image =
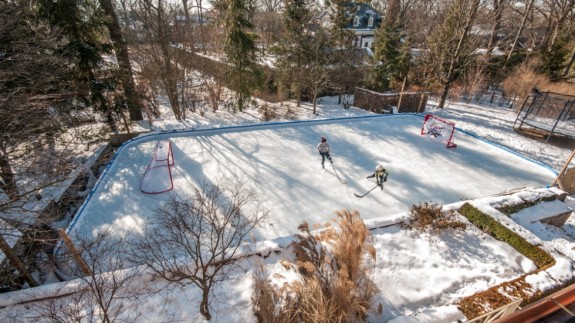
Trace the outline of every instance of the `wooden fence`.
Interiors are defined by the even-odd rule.
[[[378,113],[392,113],[393,111],[392,107],[397,107],[397,113],[417,113],[424,112],[427,102],[429,93],[425,92],[413,92],[393,93],[381,93],[361,88],[355,88],[353,106]]]

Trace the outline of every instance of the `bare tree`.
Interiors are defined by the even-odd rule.
[[[467,65],[471,62],[470,58],[470,54],[474,46],[470,46],[469,37],[469,33],[474,23],[478,9],[480,4],[480,0],[453,0],[451,6],[441,27],[435,31],[430,40],[429,64],[435,66],[436,76],[442,88],[438,107],[443,109],[452,83],[457,80],[458,74]]]
[[[214,286],[228,277],[230,267],[237,262],[242,244],[248,240],[253,229],[262,224],[268,213],[263,207],[253,188],[247,187],[243,182],[221,181],[216,185],[205,183],[198,188],[194,187],[191,197],[174,196],[158,211],[150,224],[151,229],[148,234],[139,241],[138,248],[134,250],[134,258],[144,263],[156,274],[167,281],[183,286],[192,284],[201,289],[202,294],[199,311],[208,320],[212,319],[209,308]]]
[[[546,32],[542,44],[541,50],[550,51],[556,42],[559,35],[564,28],[570,17],[573,17],[573,13],[575,8],[575,0],[549,0],[543,1],[543,5],[541,9],[548,20]]]
[[[527,19],[528,18],[535,0],[530,0],[528,3],[527,7],[525,9],[524,15],[518,30],[515,38],[512,44],[505,62],[507,65],[507,63],[511,57],[511,56],[517,45],[520,36],[526,23]]]
[[[325,90],[332,80],[330,73],[329,62],[330,64],[329,56],[327,55],[330,44],[327,33],[323,29],[319,29],[313,36],[309,35],[306,47],[307,56],[306,61],[302,66],[302,78],[303,86],[311,96],[310,100],[313,104],[313,114],[316,115],[316,109],[317,99],[320,93]]]
[[[488,44],[487,47],[487,51],[486,55],[487,55],[486,61],[489,62],[489,59],[497,43],[498,32],[500,33],[503,14],[504,11],[507,6],[507,0],[493,0],[492,22],[493,22]]]
[[[130,245],[124,240],[113,235],[108,231],[101,231],[95,238],[87,235],[77,235],[74,240],[75,248],[62,249],[60,260],[61,273],[80,280],[79,289],[66,298],[52,298],[36,306],[39,319],[47,319],[55,321],[74,322],[80,321],[113,323],[120,320],[130,322],[137,320],[141,315],[138,297],[145,293],[145,286],[138,283],[141,273],[140,269],[132,266],[126,257],[126,250],[130,249]],[[60,306],[74,304],[73,308]],[[78,265],[78,258],[80,258],[82,266]]]
[[[148,68],[156,71],[154,74],[158,77],[168,97],[174,115],[178,120],[182,120],[186,117],[179,101],[178,83],[181,79],[182,75],[179,70],[177,63],[174,57],[174,51],[172,47],[173,35],[173,29],[171,25],[175,20],[176,8],[165,0],[138,0],[137,7],[133,8],[138,18],[145,26],[139,32],[143,34],[145,41],[137,46],[140,62],[144,68]]]

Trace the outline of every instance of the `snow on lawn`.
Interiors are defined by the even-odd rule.
[[[217,183],[223,176],[247,181],[255,186],[273,215],[266,226],[258,229],[256,237],[261,240],[293,235],[300,223],[321,224],[333,218],[333,211],[345,208],[359,211],[363,219],[390,217],[407,210],[416,202],[429,201],[443,204],[495,194],[516,187],[542,187],[553,181],[555,175],[551,170],[464,133],[456,133],[457,149],[447,149],[444,143],[419,135],[423,118],[413,115],[389,115],[322,121],[285,123],[149,135],[136,140],[122,147],[69,231],[90,232],[94,235],[101,229],[109,229],[122,236],[128,232],[142,233],[145,229],[146,219],[153,216],[154,211],[172,195],[190,195],[193,186],[198,186],[203,182]],[[143,194],[140,190],[140,183],[157,141],[171,139],[175,163],[171,171],[175,188],[170,192],[154,195]],[[379,162],[390,172],[383,191],[376,189],[364,198],[355,198],[354,193],[364,193],[375,186],[372,179],[365,179]],[[320,135],[326,135],[331,148],[335,169],[345,184],[341,184],[329,162],[322,171],[316,147]]]
[[[534,264],[509,246],[492,238],[470,224],[464,232],[447,231],[438,236],[424,234],[392,224],[407,217],[411,204],[428,200],[457,209],[461,200],[483,197],[519,187],[544,187],[554,180],[555,173],[547,167],[460,131],[455,134],[456,149],[447,149],[444,144],[419,134],[423,118],[415,115],[401,115],[325,120],[320,118],[364,116],[369,114],[356,108],[345,110],[334,104],[334,98],[325,98],[316,115],[312,115],[310,105],[296,112],[296,118],[314,121],[214,129],[204,129],[209,125],[225,126],[250,124],[257,120],[256,114],[242,113],[233,116],[209,112],[204,116],[185,121],[183,127],[195,127],[195,131],[165,133],[143,136],[127,144],[119,151],[69,229],[70,234],[83,232],[94,234],[108,227],[120,236],[128,232],[142,233],[148,218],[172,194],[189,195],[191,186],[206,181],[214,183],[221,177],[229,176],[249,181],[259,191],[273,215],[267,226],[258,229],[258,240],[252,248],[265,254],[274,250],[267,258],[252,257],[245,259],[230,280],[217,287],[214,301],[210,308],[213,315],[211,322],[256,322],[251,307],[254,270],[261,266],[270,279],[279,285],[296,277],[281,265],[278,260],[294,258],[291,250],[286,248],[299,223],[321,224],[333,218],[335,210],[345,208],[358,210],[372,232],[377,255],[373,279],[380,291],[375,300],[383,306],[382,315],[370,314],[370,322],[451,322],[465,319],[456,305],[460,299],[535,270]],[[458,105],[446,110],[430,109],[434,114],[456,122],[456,126],[559,169],[569,152],[519,136],[512,131],[513,112],[474,106]],[[192,286],[163,288],[167,282],[142,276],[135,286],[157,289],[157,293],[138,296],[139,308],[125,313],[122,318],[127,321],[162,322],[171,321],[206,322],[198,312],[200,291]],[[168,193],[150,195],[140,192],[140,182],[158,140],[172,140],[175,164],[172,170],[174,189]],[[546,250],[555,250],[554,237],[573,244],[574,222],[571,216],[566,227],[554,234],[547,226],[529,229],[535,232]],[[572,276],[571,262],[563,258],[550,273],[532,277],[541,287]],[[364,193],[375,185],[364,177],[370,174],[377,163],[382,163],[391,173],[383,191],[376,189],[361,200],[352,193]],[[328,163],[322,171],[316,146],[321,135],[327,135],[338,174],[347,184],[341,184]],[[32,321],[32,311],[27,305],[2,308],[0,320]],[[182,123],[167,119],[154,122],[155,128],[173,129],[182,128]],[[32,289],[10,294],[14,301],[19,299],[18,294],[33,295]],[[477,199],[488,209],[491,197]],[[502,203],[513,198],[495,197],[494,201]],[[44,286],[47,291],[68,283]],[[6,297],[0,306],[13,304]],[[527,191],[523,196],[538,195]],[[131,317],[142,311],[141,318]]]

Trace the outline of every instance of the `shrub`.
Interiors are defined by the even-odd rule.
[[[456,220],[456,213],[452,210],[448,211],[447,213],[443,212],[441,205],[430,203],[432,202],[424,202],[411,206],[411,219],[402,223],[403,227],[417,230],[422,232],[438,234],[442,231],[449,228],[457,230],[463,230],[466,228],[465,224]]]
[[[301,275],[301,279],[275,291],[261,274],[256,278],[254,298],[254,311],[259,321],[268,322],[357,322],[364,321],[377,291],[370,277],[372,263],[368,262],[375,259],[375,250],[371,244],[371,236],[360,217],[357,211],[351,212],[344,210],[336,213],[339,218],[336,224],[338,228],[330,227],[319,233],[311,233],[307,222],[299,226],[301,232],[292,245],[295,256],[293,267]]]
[[[514,232],[504,226],[486,214],[480,211],[468,203],[466,203],[460,208],[459,213],[469,219],[472,223],[483,231],[489,234],[495,238],[508,244],[520,253],[533,261],[539,269],[546,268],[552,266],[555,262],[552,256],[540,248],[531,244]]]
[[[537,68],[540,64],[540,60],[537,58],[530,58],[526,63],[519,66],[518,68],[508,75],[506,79],[501,82],[506,94],[510,97],[516,95],[520,98],[525,98],[528,96],[532,88],[536,86],[541,91],[547,91],[570,95],[575,95],[575,89],[572,84],[565,82],[552,82],[546,75],[536,72]],[[516,107],[520,108],[523,99],[521,99]]]
[[[531,201],[528,200],[518,204],[505,205],[497,207],[495,208],[504,214],[508,216],[509,216],[520,211],[524,209],[535,205],[543,201],[552,201],[557,199],[557,195],[553,194],[554,195],[539,198],[535,200]]]
[[[521,298],[524,300],[523,305],[532,299],[534,288],[529,284],[525,282],[525,276],[521,277],[511,281],[502,283],[487,290],[464,298],[459,303],[458,309],[469,319],[473,319],[490,311],[507,305],[514,300]]]

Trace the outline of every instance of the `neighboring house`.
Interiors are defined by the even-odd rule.
[[[381,25],[382,19],[382,15],[365,3],[350,2],[346,4],[346,15],[347,21],[346,28],[354,33],[355,36],[352,42],[353,47],[365,49],[368,53],[371,51],[374,39],[375,30]],[[330,18],[330,10],[321,10],[315,18],[315,22],[310,29],[314,30],[322,26],[325,28],[331,28],[333,25]]]
[[[190,26],[194,27],[196,26],[205,25],[209,23],[209,19],[206,15],[202,15],[202,16],[195,14],[193,14],[189,16],[189,20],[187,17],[183,15],[179,15],[175,17],[175,23],[176,25],[185,26]]]
[[[353,41],[353,46],[360,48],[371,49],[373,44],[375,30],[381,25],[382,19],[382,15],[365,3],[357,3],[351,2],[346,5],[347,9],[348,7],[346,15],[349,17],[349,21],[346,27],[355,34],[355,38]]]

